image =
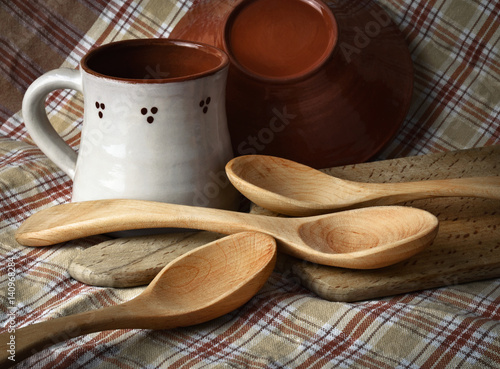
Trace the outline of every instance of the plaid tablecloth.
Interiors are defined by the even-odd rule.
[[[170,331],[118,330],[87,335],[47,349],[19,364],[18,368],[318,368],[500,368],[500,279],[491,280],[354,303],[330,302],[319,298],[293,280],[275,272],[259,294],[238,310],[208,323]],[[137,295],[143,288],[120,289],[92,287],[73,280],[66,271],[70,262],[81,249],[102,241],[100,236],[44,248],[23,247],[14,242],[13,234],[22,221],[40,209],[70,201],[71,181],[32,144],[24,126],[20,110],[23,94],[31,82],[42,73],[61,66],[76,68],[83,54],[95,45],[126,38],[166,37],[191,5],[191,1],[159,0],[0,0],[0,332],[11,326],[17,328],[61,316],[120,303]],[[388,13],[405,35],[415,66],[415,87],[412,105],[398,136],[378,157],[389,158],[498,144],[500,140],[500,2],[495,0],[376,0]],[[81,94],[66,90],[51,94],[47,107],[51,120],[64,139],[77,149],[79,143],[83,109]],[[14,293],[8,293],[9,272],[15,276]]]

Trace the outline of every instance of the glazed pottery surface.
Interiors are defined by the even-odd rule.
[[[378,152],[395,136],[407,113],[411,98],[413,82],[413,68],[407,45],[399,30],[384,10],[372,1],[270,0],[197,0],[169,36],[213,44],[225,50],[229,55],[231,63],[227,87],[227,116],[233,149],[236,155],[251,154],[265,154],[286,158],[317,168],[321,168],[366,161]]]
[[[23,102],[23,112],[29,134],[47,156],[73,179],[73,201],[124,198],[160,201],[181,204],[233,209],[236,204],[236,192],[225,178],[224,165],[233,157],[225,113],[225,89],[229,60],[224,52],[212,46],[173,40],[144,39],[115,42],[94,49],[82,59],[80,70],[60,69],[44,74],[29,87]],[[82,91],[84,98],[84,120],[78,156],[57,134],[46,117],[43,101],[49,92],[59,88],[69,88]]]

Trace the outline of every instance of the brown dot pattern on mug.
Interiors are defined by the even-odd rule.
[[[211,97],[207,97],[205,100],[201,100],[199,104],[200,108],[202,108],[203,113],[206,114],[208,111],[208,105],[209,105],[211,101]]]
[[[153,115],[154,115],[158,112],[158,108],[156,107],[152,107],[149,111],[147,108],[143,107],[141,110],[141,114],[146,116],[147,115],[146,121],[150,124],[154,122],[154,118]],[[147,114],[152,114],[150,115]]]
[[[103,119],[103,112],[105,109],[105,105],[104,103],[100,103],[97,101],[96,100],[95,105],[98,110],[98,114],[99,118]]]

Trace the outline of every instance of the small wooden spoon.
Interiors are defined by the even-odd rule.
[[[145,228],[167,228],[172,227],[198,229],[225,234],[247,231],[256,231],[266,233],[276,238],[281,251],[296,257],[320,264],[350,268],[367,269],[377,268],[393,264],[414,255],[430,244],[436,235],[439,222],[435,216],[423,210],[399,206],[366,208],[307,218],[281,218],[213,209],[138,200],[124,200],[118,199],[69,203],[42,210],[27,219],[17,231],[16,238],[19,243],[29,246],[45,246],[83,237],[104,233]]]
[[[253,297],[265,283],[272,272],[276,262],[276,244],[273,238],[262,233],[246,232],[223,238],[193,250],[169,263],[140,295],[125,303],[93,311],[76,314],[36,324],[15,330],[15,358],[17,362],[50,345],[86,334],[113,329],[168,329],[202,323],[223,315],[241,306]],[[16,364],[8,359],[9,353],[6,349],[11,333],[0,334],[0,342],[3,348],[0,354],[0,369]]]
[[[500,199],[500,176],[449,179],[414,182],[392,183],[362,183],[339,179],[307,166],[288,160],[271,156],[257,155],[248,155],[232,159],[226,166],[227,175],[234,186],[251,201],[260,206],[278,213],[295,216],[305,216],[321,214],[334,211],[377,205],[390,205],[407,201],[434,197],[453,196],[480,197]]]

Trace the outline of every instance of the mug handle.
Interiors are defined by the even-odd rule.
[[[60,89],[73,89],[82,92],[82,79],[80,70],[61,68],[46,73],[41,76],[30,85],[24,96],[22,106],[22,112],[25,124],[30,135],[33,140],[46,156],[50,159],[73,180],[75,173],[77,154],[58,134],[48,119],[45,109],[45,99],[50,92]]]

